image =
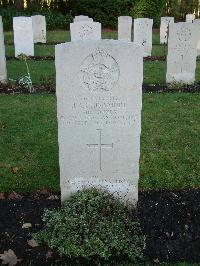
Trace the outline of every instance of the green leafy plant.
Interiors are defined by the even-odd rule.
[[[24,54],[22,54],[18,56],[18,60],[19,58],[22,62],[23,60],[26,66],[27,74],[21,78],[19,80],[19,84],[25,87],[29,90],[30,93],[33,93],[34,91],[34,90],[31,77],[29,67],[27,61],[28,57]]]
[[[18,11],[15,9],[11,8],[1,9],[0,7],[0,15],[1,17],[2,15],[3,19],[4,30],[12,30],[13,26],[13,17],[22,16],[30,16],[40,14],[40,15],[44,15],[46,19],[47,30],[64,29],[66,30],[69,29],[70,22],[72,22],[73,18],[70,12],[66,14],[61,13],[61,12],[48,9],[42,10],[27,9],[22,11]]]
[[[126,206],[119,200],[115,198],[107,192],[103,191],[99,191],[95,188],[91,188],[83,191],[77,192],[66,201],[61,209],[55,210],[46,210],[44,214],[43,220],[45,224],[44,230],[38,233],[34,234],[34,238],[40,243],[46,243],[49,247],[58,251],[61,256],[76,257],[89,259],[96,258],[108,260],[109,259],[116,256],[125,256],[133,261],[141,260],[145,242],[145,238],[142,234],[139,224],[136,220],[133,207]]]
[[[160,25],[160,18],[164,8],[166,1],[164,0],[138,0],[132,10],[132,15],[133,17],[142,18],[152,18],[154,21],[154,26],[157,27]]]

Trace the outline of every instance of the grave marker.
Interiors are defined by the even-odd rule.
[[[132,27],[132,17],[128,16],[122,16],[118,17],[118,40],[124,40],[131,41]]]
[[[188,22],[193,23],[195,19],[195,15],[193,14],[187,14],[186,17],[186,22]]]
[[[34,42],[33,31],[32,18],[30,17],[14,17],[13,20],[14,37],[15,53],[15,57],[16,57],[21,54],[24,54],[28,56],[34,56]]]
[[[167,68],[167,73],[166,77],[167,83],[171,83],[175,82],[188,84],[192,84],[195,80],[196,61],[197,51],[197,26],[193,23],[179,22],[181,23],[177,23],[169,24],[169,36],[168,45]]]
[[[174,23],[174,17],[161,17],[160,35],[160,44],[167,44],[168,40],[168,28],[170,23]]]
[[[56,85],[59,146],[60,180],[62,201],[66,200],[70,195],[78,190],[89,187],[94,187],[107,189],[116,196],[119,196],[136,204],[138,197],[139,163],[140,151],[141,116],[142,98],[143,66],[142,48],[132,43],[110,40],[103,40],[101,41],[95,41],[73,42],[62,44],[56,46]]]
[[[141,45],[144,47],[144,56],[151,56],[152,46],[152,33],[153,21],[152,19],[144,18],[137,18],[139,19],[134,19],[134,43]]]
[[[6,81],[7,77],[6,63],[5,50],[4,38],[3,25],[2,18],[0,15],[0,82],[2,82]]]
[[[197,48],[197,54],[199,57],[200,53],[200,19],[195,19],[194,23],[197,27],[197,32],[198,30],[197,36],[198,34]]]
[[[101,23],[95,22],[86,21],[82,21],[80,22],[70,23],[70,27],[71,41],[90,40],[100,40],[101,38]]]
[[[34,39],[34,43],[46,43],[46,21],[45,16],[39,15],[34,15],[36,16],[32,16],[33,22],[33,29]]]

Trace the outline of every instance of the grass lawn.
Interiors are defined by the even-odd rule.
[[[50,77],[55,81],[55,68],[54,61],[28,61],[28,62],[30,69],[32,79],[34,84],[40,84],[42,79]],[[145,62],[144,65],[144,83],[147,84],[165,84],[166,68],[166,62],[157,62],[153,61],[155,62]],[[26,68],[24,62],[20,61],[8,60],[7,63],[8,78],[15,79],[17,79],[25,75],[26,75]],[[196,76],[196,80],[200,82],[200,62],[197,63]]]
[[[144,62],[144,84],[165,84],[166,68],[166,62]],[[55,82],[55,71],[54,60],[50,61],[29,61],[29,63],[32,79],[34,84],[40,84],[41,79],[52,77]],[[8,78],[15,79],[15,80],[25,75],[27,71],[23,62],[13,60],[11,61],[7,61]],[[47,31],[47,41],[50,42],[54,41],[59,42],[64,42],[70,40],[70,36],[69,31],[59,30],[61,31]],[[167,47],[159,44],[159,33],[154,31],[153,36],[153,43],[152,56],[161,56],[167,54]],[[54,45],[43,44],[45,45],[35,45],[35,56],[48,56],[56,54],[54,53],[55,48]],[[117,31],[102,31],[103,38],[110,38],[117,39]],[[6,56],[14,56],[14,45],[6,45]],[[5,32],[5,38],[6,42],[13,41],[13,32]],[[200,61],[197,62],[196,79],[198,81],[200,81]]]
[[[45,187],[51,188],[54,190],[59,190],[59,179],[56,114],[56,99],[54,95],[16,95],[10,96],[0,95],[0,149],[1,153],[0,160],[0,191],[31,191]],[[141,170],[140,189],[163,188],[191,188],[200,186],[200,178],[198,174],[200,170],[200,163],[198,159],[200,151],[198,147],[200,128],[200,94],[180,94],[145,94],[143,100],[142,138]],[[34,84],[40,84],[42,80],[52,77],[53,82],[55,82],[55,70],[54,61],[28,61],[32,78]],[[166,62],[155,62],[144,62],[144,84],[165,84]],[[13,60],[7,60],[8,77],[12,79],[18,79],[26,74],[26,68],[24,62]],[[70,40],[69,31],[51,31],[47,33],[47,42],[64,42]],[[153,33],[153,48],[152,55],[166,55],[166,47],[159,45],[159,33]],[[35,45],[35,54],[42,56],[54,55],[54,45]],[[117,33],[112,31],[103,31],[103,38],[117,38]],[[14,45],[6,45],[6,52],[7,56],[14,56]],[[13,32],[6,32],[5,37],[7,42],[13,40]],[[200,62],[197,63],[196,79],[200,82]]]
[[[55,54],[55,45],[45,45],[47,44],[41,45],[37,45],[36,43],[34,50],[35,48],[35,53],[34,51],[35,56],[54,56]],[[152,51],[152,56],[160,56],[167,55],[167,47],[162,45],[154,45]],[[12,45],[7,45],[6,48],[6,56],[14,56],[15,54],[14,46]]]
[[[55,54],[55,45],[49,45],[43,44],[45,45],[35,45],[34,50],[35,50],[34,52],[35,56],[54,56]],[[13,45],[7,45],[6,48],[6,56],[15,56],[15,50]]]
[[[200,124],[200,94],[191,94],[177,93],[175,94],[145,94],[143,98],[142,129],[141,145],[140,184],[140,189],[154,189],[161,188],[178,189],[200,187],[200,162],[199,158],[200,150],[199,142]],[[45,95],[12,95],[8,96],[4,95],[0,95],[0,149],[1,153],[0,160],[0,191],[7,191],[29,192],[46,187],[50,188],[54,190],[59,190],[59,177],[56,112],[56,97],[52,95],[43,94]]]
[[[47,43],[50,42],[63,42],[70,41],[70,33],[69,31],[61,30],[57,30],[53,31],[48,31],[47,34]],[[117,31],[102,30],[102,38],[105,39],[117,39]],[[7,32],[5,32],[5,42],[12,42],[14,41],[13,32],[11,31]],[[159,38],[159,33],[157,32],[153,32],[153,44],[158,44],[160,43]]]

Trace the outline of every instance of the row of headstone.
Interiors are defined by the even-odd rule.
[[[134,43],[143,46],[144,52],[144,56],[149,56],[151,55],[152,47],[152,33],[153,21],[152,19],[144,18],[137,18],[139,19],[134,19],[134,32],[133,34],[134,38]],[[132,17],[128,16],[120,16],[118,19],[118,40],[122,40],[131,41],[132,39],[132,26],[133,22],[132,21]]]
[[[37,16],[27,17],[14,17],[13,20],[14,39],[15,51],[15,57],[19,56],[20,54],[24,54],[28,56],[34,56],[34,43],[46,43],[46,22],[45,17],[40,15],[35,15]]]
[[[100,40],[83,41],[87,39],[83,38],[68,43],[57,45],[55,54],[56,72],[56,91],[57,97],[59,149],[60,177],[62,201],[78,190],[92,186],[106,189],[115,195],[121,197],[124,201],[128,200],[133,203],[137,203],[138,195],[139,163],[140,151],[141,116],[143,71],[143,48],[135,43],[128,41]],[[194,77],[196,58],[197,28],[195,23],[169,23],[169,48],[167,64],[167,79],[169,83],[178,80],[182,82],[192,82]],[[0,59],[5,56],[4,41],[0,38]],[[83,20],[76,23],[80,26],[87,21]],[[140,19],[136,24],[140,30],[141,26]],[[1,47],[4,47],[4,55],[2,52]],[[0,29],[2,29],[2,22],[0,21]],[[89,20],[88,23],[96,23]]]
[[[138,199],[138,191],[141,121],[143,65],[144,48],[149,39],[142,35],[150,35],[148,31],[152,31],[152,23],[144,19],[138,19],[134,21],[134,37],[135,43],[131,42],[131,36],[132,20],[128,17],[120,17],[119,22],[119,40],[96,40],[91,37],[90,28],[95,22],[82,20],[71,24],[71,35],[75,34],[76,38],[72,36],[72,42],[56,45],[55,61],[56,65],[56,84],[59,150],[60,178],[61,193],[62,201],[66,200],[70,195],[79,190],[90,187],[94,187],[106,189],[114,195],[132,203],[136,203]],[[172,23],[173,19],[164,19],[162,25],[163,33],[161,42],[166,43],[168,38],[167,77],[167,82],[175,82],[190,83],[194,82],[197,50],[197,28],[195,23]],[[149,53],[151,47],[148,48],[145,52]],[[86,36],[82,36],[85,31]]]

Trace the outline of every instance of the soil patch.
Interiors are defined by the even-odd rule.
[[[55,60],[55,56],[51,55],[47,56],[29,56],[28,55],[27,60],[40,61],[53,61]],[[144,63],[145,62],[150,62],[148,61],[153,62],[155,61],[160,62],[158,61],[165,62],[166,60],[166,56],[164,55],[162,56],[148,56],[143,58]],[[10,60],[15,60],[17,61],[22,60],[14,56],[8,56],[5,58],[9,61]],[[200,61],[200,57],[197,57],[197,61]]]
[[[177,261],[200,262],[200,198],[200,190],[167,191],[139,191],[138,216],[140,220],[143,231],[147,238],[146,243],[145,258],[149,261],[162,261],[173,262]],[[38,193],[31,195],[24,195],[12,194],[4,198],[1,194],[0,207],[0,253],[12,249],[19,259],[23,259],[23,263],[33,261],[33,265],[51,265],[55,263],[58,265],[63,265],[66,263],[73,265],[86,265],[86,262],[76,259],[62,258],[54,251],[45,246],[31,247],[27,241],[31,239],[31,233],[36,232],[43,227],[42,215],[45,208],[51,209],[60,207],[60,195],[56,195],[45,191],[45,193]],[[28,228],[23,228],[26,223],[32,226]]]
[[[47,61],[51,60],[51,61],[55,60],[55,56],[48,55],[50,56],[29,56],[28,55],[27,60],[40,61]],[[10,61],[8,60],[13,60],[20,61],[22,60],[14,56],[8,56],[7,55],[6,60]]]
[[[50,41],[46,43],[36,43],[36,45],[42,45],[40,46],[49,45],[55,45],[59,44],[64,43],[64,41],[62,42]],[[14,42],[12,41],[7,41],[6,40],[5,45],[13,46],[14,44]]]
[[[55,60],[55,56],[51,55],[49,56],[28,56],[27,58],[28,60],[41,61],[49,61],[47,60],[53,61]],[[144,62],[149,61],[166,61],[166,56],[147,56],[149,57],[144,57]],[[15,60],[17,61],[22,60],[14,56],[8,56],[5,58],[9,61],[10,60]]]

